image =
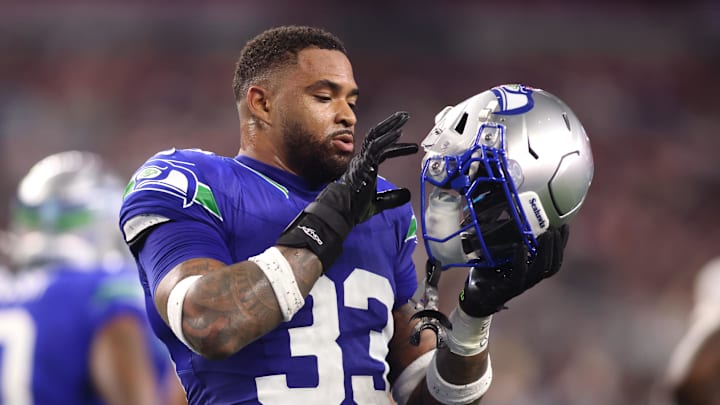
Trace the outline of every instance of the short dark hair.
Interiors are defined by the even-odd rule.
[[[246,43],[237,62],[233,80],[233,89],[236,100],[240,100],[247,91],[250,84],[256,79],[263,76],[274,69],[297,62],[297,55],[301,50],[311,47],[316,47],[321,49],[336,50],[348,54],[341,40],[333,34],[320,28],[305,26],[281,26],[266,30]]]

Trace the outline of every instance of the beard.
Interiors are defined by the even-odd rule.
[[[319,140],[316,136],[296,121],[288,121],[283,126],[285,143],[284,147],[288,166],[306,181],[317,186],[331,182],[337,179],[347,170],[352,154],[340,152],[332,146],[330,136]]]

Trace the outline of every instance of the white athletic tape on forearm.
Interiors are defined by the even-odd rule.
[[[262,253],[248,259],[258,265],[268,279],[272,287],[281,310],[284,320],[289,321],[299,309],[303,307],[304,303],[304,299],[300,291],[294,274],[291,266],[287,260],[276,247],[270,247]]]
[[[447,331],[447,344],[451,352],[463,356],[470,356],[475,355],[485,350],[488,346],[489,332],[492,316],[480,318],[473,317],[464,313],[460,307],[457,307],[450,315],[449,319],[452,324],[452,329]]]
[[[398,405],[405,405],[413,391],[422,380],[425,377],[426,371],[434,355],[435,350],[431,350],[416,359],[402,371],[395,382],[392,387],[392,397]]]
[[[468,384],[458,385],[450,383],[443,379],[439,374],[437,367],[437,357],[433,356],[432,360],[427,370],[426,383],[429,391],[436,400],[444,404],[451,405],[461,405],[469,403],[476,400],[484,395],[490,387],[492,380],[492,369],[489,355],[487,359],[487,368],[484,374],[477,380]]]
[[[197,353],[184,337],[182,326],[183,305],[185,297],[189,289],[201,276],[199,275],[194,275],[183,279],[174,286],[169,295],[167,305],[167,313],[169,325],[171,329],[178,339],[190,349]]]

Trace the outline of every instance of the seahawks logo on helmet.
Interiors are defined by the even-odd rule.
[[[167,159],[154,159],[149,161],[135,174],[127,186],[124,198],[135,192],[149,190],[156,191],[172,195],[182,200],[183,208],[186,208],[194,204],[198,204],[221,220],[223,219],[212,190],[209,186],[199,181],[196,174],[192,169],[195,165],[192,163]]]
[[[491,90],[495,95],[499,104],[499,109],[493,113],[500,115],[513,115],[522,114],[531,110],[534,106],[533,93],[535,89],[519,84],[513,85],[505,85],[492,88]]]

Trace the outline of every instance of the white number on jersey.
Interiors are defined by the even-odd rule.
[[[309,294],[313,296],[313,325],[289,329],[291,356],[316,356],[319,380],[317,387],[307,388],[288,388],[286,375],[274,375],[255,378],[259,401],[267,405],[292,403],[305,404],[323,403],[328,404],[339,404],[345,399],[344,384],[345,372],[338,372],[337,367],[342,367],[342,350],[335,340],[340,336],[337,301],[337,293],[333,282],[326,277],[320,277]],[[362,269],[355,269],[345,281],[343,285],[345,294],[344,307],[368,310],[368,300],[373,297],[383,304],[387,311],[387,323],[381,332],[370,331],[370,346],[367,355],[384,364],[388,351],[387,344],[392,335],[394,326],[391,311],[394,300],[393,290],[387,279]],[[375,390],[371,376],[349,376],[352,382],[353,399],[356,404],[389,404],[388,391]],[[387,381],[388,368],[385,364],[384,378],[386,390],[389,385]],[[321,337],[325,340],[320,343],[310,337]],[[315,342],[310,345],[303,342]]]
[[[31,388],[33,358],[36,330],[32,317],[23,309],[0,310],[0,349],[2,353],[2,363],[0,363],[0,374],[1,378],[0,391],[1,404],[28,405],[33,403]]]

